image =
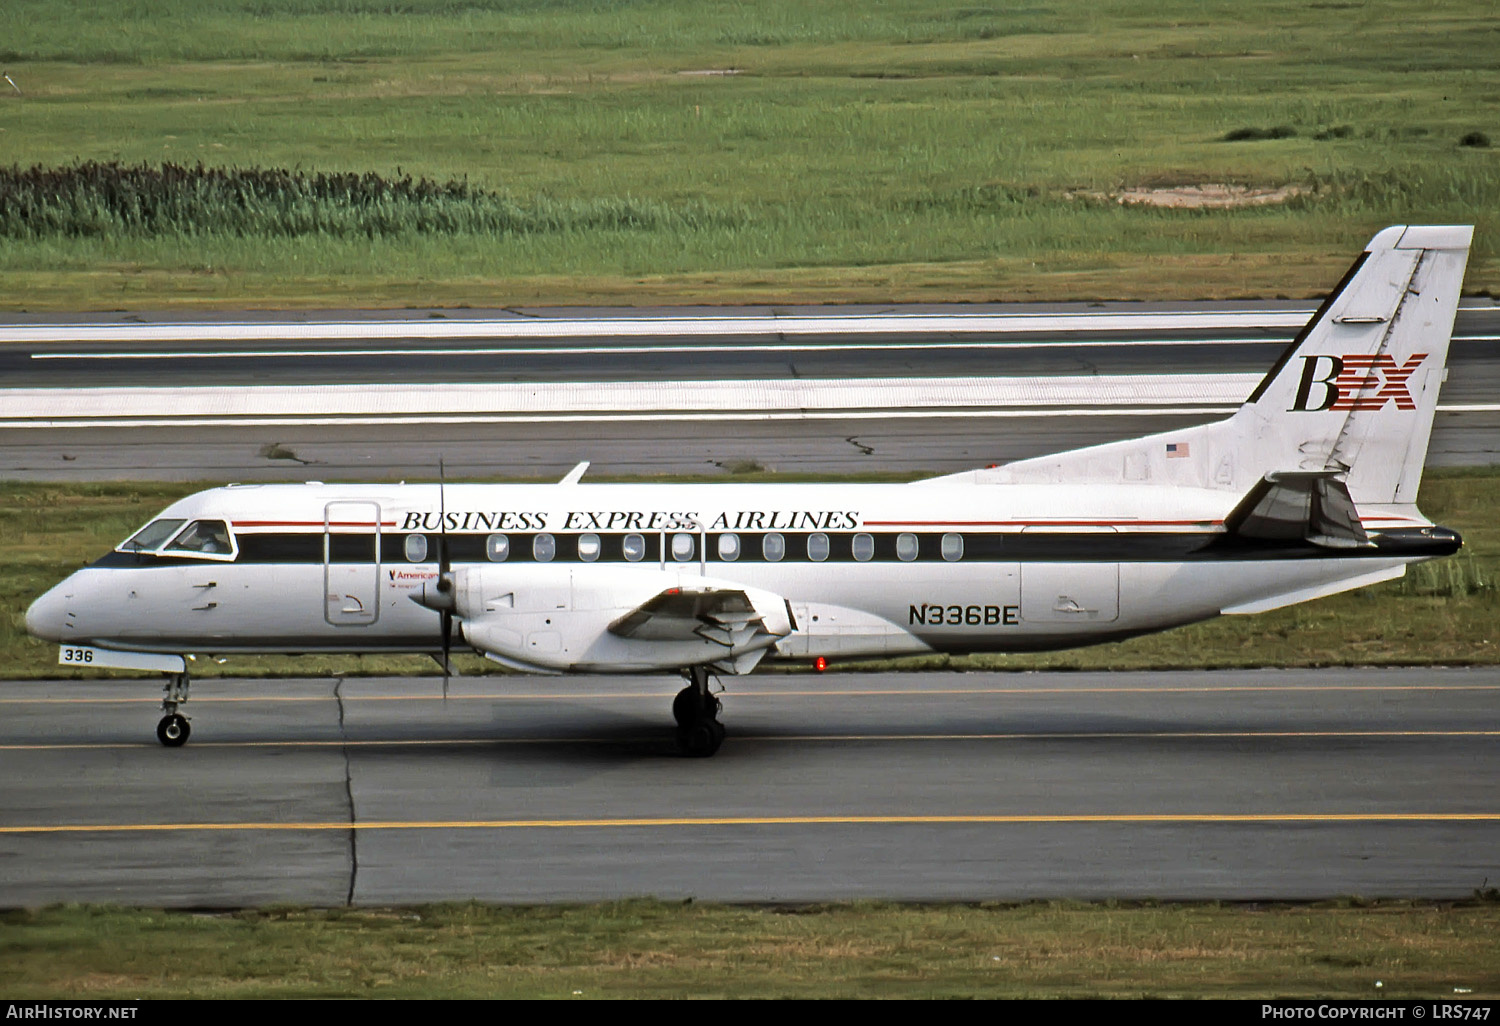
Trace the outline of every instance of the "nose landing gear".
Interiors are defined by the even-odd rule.
[[[708,691],[708,669],[697,665],[684,670],[683,675],[690,682],[673,698],[672,711],[678,725],[677,738],[679,749],[686,755],[693,757],[708,757],[716,753],[725,738],[725,729],[717,718],[721,705],[719,699]]]
[[[163,704],[164,717],[159,721],[157,728],[157,737],[161,744],[167,747],[180,747],[186,743],[191,733],[189,720],[178,712],[178,706],[188,700],[190,683],[188,673],[168,673]]]

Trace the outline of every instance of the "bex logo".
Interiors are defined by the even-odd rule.
[[[1326,355],[1304,356],[1304,369],[1291,411],[1356,410],[1378,410],[1393,400],[1399,410],[1415,410],[1415,403],[1407,387],[1407,381],[1429,354],[1416,352],[1401,366],[1392,356],[1357,354],[1338,356]]]

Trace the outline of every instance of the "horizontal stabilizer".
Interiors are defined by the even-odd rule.
[[[1372,544],[1362,525],[1347,486],[1330,471],[1294,471],[1269,473],[1255,486],[1225,519],[1225,531],[1233,536],[1273,540],[1305,540],[1331,548],[1357,548]]]

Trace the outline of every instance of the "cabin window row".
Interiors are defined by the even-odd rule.
[[[864,533],[830,535],[823,532],[789,536],[778,532],[743,536],[730,532],[702,536],[702,542],[709,553],[700,552],[700,535],[693,532],[676,532],[665,535],[666,561],[684,563],[712,557],[719,562],[734,562],[743,558],[777,563],[789,557],[819,562],[835,558],[866,562],[879,558],[910,562],[922,557],[956,561],[964,556],[964,539],[959,533],[921,536],[908,532],[893,535]],[[588,533],[560,536],[574,543],[576,558],[583,562],[621,559],[630,562],[662,560],[662,536],[641,534],[605,535]],[[528,556],[534,562],[549,562],[559,557],[559,536],[542,533],[513,538],[506,534],[491,534],[484,539],[484,558],[491,562],[503,562]],[[402,554],[408,562],[421,563],[434,557],[437,549],[426,534],[407,534],[402,542]],[[464,549],[473,544],[463,535]],[[453,553],[459,559],[473,558],[465,554]]]

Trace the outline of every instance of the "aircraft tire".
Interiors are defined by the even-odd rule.
[[[672,713],[679,727],[686,727],[694,721],[705,717],[711,720],[715,718],[722,707],[720,700],[715,696],[709,695],[705,706],[699,707],[698,691],[691,685],[681,690],[674,698],[672,705]]]
[[[696,703],[696,688],[689,686],[681,690],[674,698],[672,705],[672,713],[674,718],[679,726],[685,728],[694,717],[694,707]]]
[[[167,747],[180,747],[186,743],[191,733],[190,725],[186,718],[177,713],[163,717],[159,722],[157,728],[157,737],[161,744]]]
[[[678,743],[683,754],[692,757],[708,757],[714,755],[722,744],[725,734],[724,727],[717,720],[705,719],[691,725],[680,727],[678,731]]]

